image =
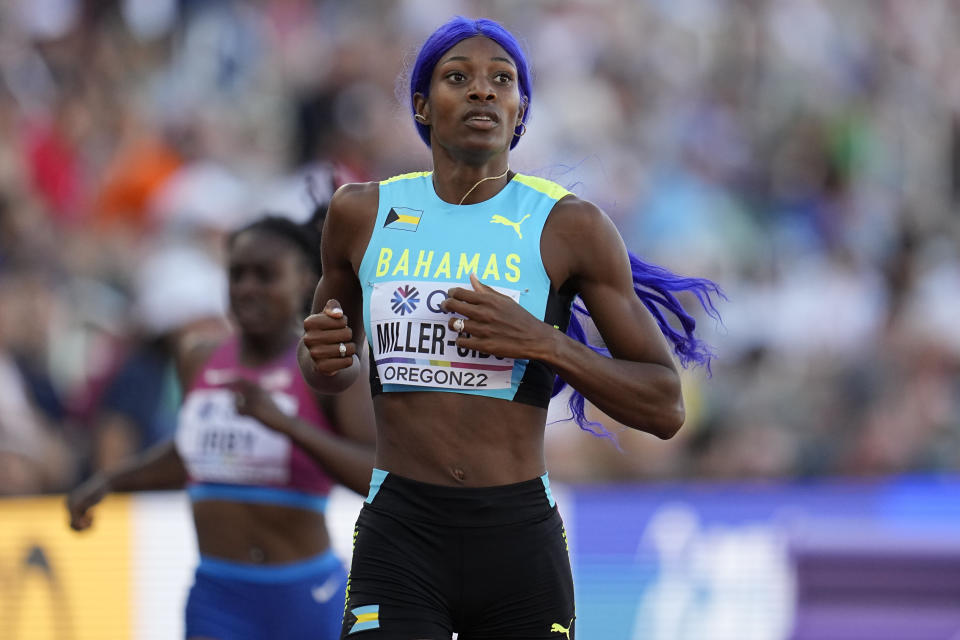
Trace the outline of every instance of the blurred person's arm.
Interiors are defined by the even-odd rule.
[[[111,492],[128,492],[152,490],[169,490],[183,488],[187,480],[186,468],[175,446],[175,441],[171,439],[157,444],[135,457],[127,457],[112,467],[104,467],[70,493],[67,498],[67,506],[71,519],[70,526],[77,530],[82,530],[90,526],[93,520],[87,511]],[[196,335],[185,329],[171,333],[175,363],[182,388],[187,388],[203,363],[215,347],[213,340],[195,340]],[[113,426],[123,429],[119,424]],[[119,455],[118,450],[111,453]]]
[[[94,476],[101,476],[102,480],[109,491],[126,492],[179,489],[185,485],[187,478],[186,469],[172,439],[158,444],[146,450],[140,455],[128,458],[108,471],[99,472]]]
[[[305,420],[282,412],[268,393],[255,383],[245,380],[237,381],[233,389],[237,394],[237,412],[256,419],[266,426],[289,437],[292,441],[303,449],[338,482],[361,495],[366,495],[374,463],[375,429],[372,402],[365,366],[366,358],[360,357],[361,377],[344,391],[333,396],[318,396],[318,402],[336,431],[323,431]]]
[[[92,456],[92,465],[95,470],[107,470],[115,468],[124,460],[140,449],[142,440],[135,422],[122,413],[114,411],[105,411],[98,416],[94,437]]]
[[[67,506],[70,516],[70,526],[78,531],[88,528],[92,523],[92,516],[88,511],[110,492],[131,492],[135,491],[180,489],[185,485],[187,478],[186,469],[175,447],[175,442],[171,440],[154,446],[135,458],[131,458],[109,471],[99,471],[67,495]]]

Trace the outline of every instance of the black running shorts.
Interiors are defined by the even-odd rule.
[[[574,640],[574,589],[563,522],[554,503],[546,476],[517,484],[485,488],[465,488],[431,485],[375,470],[370,493],[357,519],[341,640],[449,640],[455,631],[461,640]]]

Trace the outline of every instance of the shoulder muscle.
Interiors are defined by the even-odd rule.
[[[322,237],[325,258],[339,256],[343,262],[349,262],[355,267],[359,265],[371,234],[377,211],[379,196],[379,185],[375,181],[365,183],[348,183],[339,187],[332,197],[324,225]]]
[[[545,225],[541,243],[541,251],[546,270],[556,288],[568,282],[574,283],[606,277],[613,266],[627,260],[625,247],[618,231],[610,218],[595,204],[572,195],[564,198],[555,205]]]

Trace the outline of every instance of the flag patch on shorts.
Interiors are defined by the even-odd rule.
[[[379,605],[368,605],[355,608],[350,611],[355,617],[356,621],[348,633],[351,634],[362,631],[379,628]]]

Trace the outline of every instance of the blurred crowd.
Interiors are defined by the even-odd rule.
[[[699,329],[717,353],[710,369],[685,372],[688,420],[678,436],[666,443],[595,416],[617,441],[583,434],[569,421],[548,425],[548,460],[554,478],[579,482],[697,479],[790,479],[842,474],[860,476],[955,471],[960,463],[960,240],[960,3],[949,0],[801,0],[481,1],[275,0],[9,0],[0,6],[0,477],[0,494],[54,492],[172,434],[180,392],[171,369],[171,346],[182,335],[199,335],[226,315],[223,243],[228,232],[268,211],[302,221],[342,182],[382,178],[427,167],[430,157],[412,127],[404,80],[418,46],[430,31],[454,14],[496,18],[522,38],[535,72],[529,131],[512,156],[512,169],[552,179],[605,208],[634,252],[677,272],[715,279],[728,297],[719,303],[722,324],[701,316]],[[550,411],[558,421],[567,415],[560,401]]]

